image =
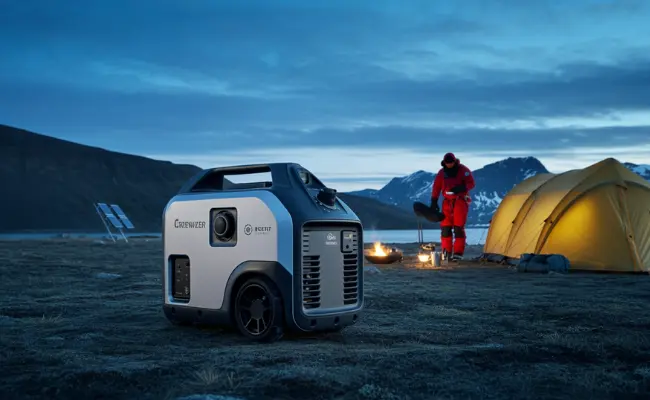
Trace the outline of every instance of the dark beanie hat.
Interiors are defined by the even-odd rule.
[[[456,160],[456,158],[454,154],[450,152],[444,155],[443,160],[444,163],[448,163],[455,162]]]

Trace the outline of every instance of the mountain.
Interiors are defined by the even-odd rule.
[[[627,162],[624,162],[623,165],[630,170],[635,173],[647,180],[650,181],[650,165],[644,164],[639,165]]]
[[[541,173],[549,172],[539,160],[533,157],[513,158],[511,157],[485,166],[472,172],[478,186],[472,193],[472,203],[468,220],[468,225],[487,224],[503,198],[515,185],[528,178]],[[393,178],[382,189],[365,189],[360,191],[350,192],[350,194],[371,198],[401,208],[406,211],[412,210],[413,201],[419,201],[429,204],[432,185],[436,173],[421,170],[407,176]],[[650,181],[650,166],[624,163],[627,168]]]
[[[540,161],[532,156],[523,158],[509,158],[485,166],[472,172],[478,186],[472,195],[473,201],[467,224],[484,224],[489,222],[492,214],[496,209],[507,192],[515,185],[523,180],[540,173],[548,173],[548,171]],[[349,193],[358,196],[364,196],[378,200],[387,204],[394,205],[405,210],[411,210],[414,201],[421,201],[429,205],[433,181],[437,174],[421,170],[407,176],[393,178],[389,183],[379,190],[367,189]]]
[[[105,229],[92,204],[96,202],[118,203],[133,222],[138,232],[160,232],[163,208],[184,182],[201,169],[192,165],[183,165],[115,152],[58,139],[0,124],[0,180],[5,195],[0,197],[0,232],[39,231],[72,232],[96,232]],[[417,225],[417,219],[410,210],[403,210],[367,197],[342,194],[340,196],[359,216],[367,229],[414,229]]]

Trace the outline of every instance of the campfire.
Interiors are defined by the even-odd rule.
[[[382,242],[375,242],[373,249],[369,250],[365,257],[370,263],[377,264],[390,264],[398,261],[402,261],[403,257],[403,252],[395,248],[387,248],[380,243]]]
[[[374,245],[374,253],[371,253],[371,255],[376,256],[387,256],[387,253],[384,248],[381,244],[380,242],[375,242]]]

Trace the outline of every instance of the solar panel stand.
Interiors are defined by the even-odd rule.
[[[125,228],[128,230],[134,229],[135,227],[127,216],[125,212],[121,209],[119,205],[115,204],[111,204],[109,207],[114,211],[117,217]],[[120,231],[126,242],[127,240],[128,243],[128,240],[120,228]]]
[[[117,204],[112,204],[109,206],[105,203],[96,203],[95,207],[112,239],[115,243],[115,237],[110,228],[111,224],[120,234],[126,243],[128,240],[122,228],[130,229],[134,229],[134,226],[121,208]]]
[[[118,232],[120,233],[122,237],[125,241],[126,242],[128,242],[128,240],[121,228],[117,228]]]
[[[103,214],[98,206],[98,204],[94,204],[94,207],[104,225],[109,237],[114,241],[112,242],[116,242],[114,235],[111,230],[108,222],[106,218]]]

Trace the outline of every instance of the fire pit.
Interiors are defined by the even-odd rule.
[[[394,248],[387,249],[379,242],[374,243],[374,249],[369,251],[365,256],[366,260],[373,264],[391,264],[397,262],[401,262],[403,259],[403,254],[401,250]]]

